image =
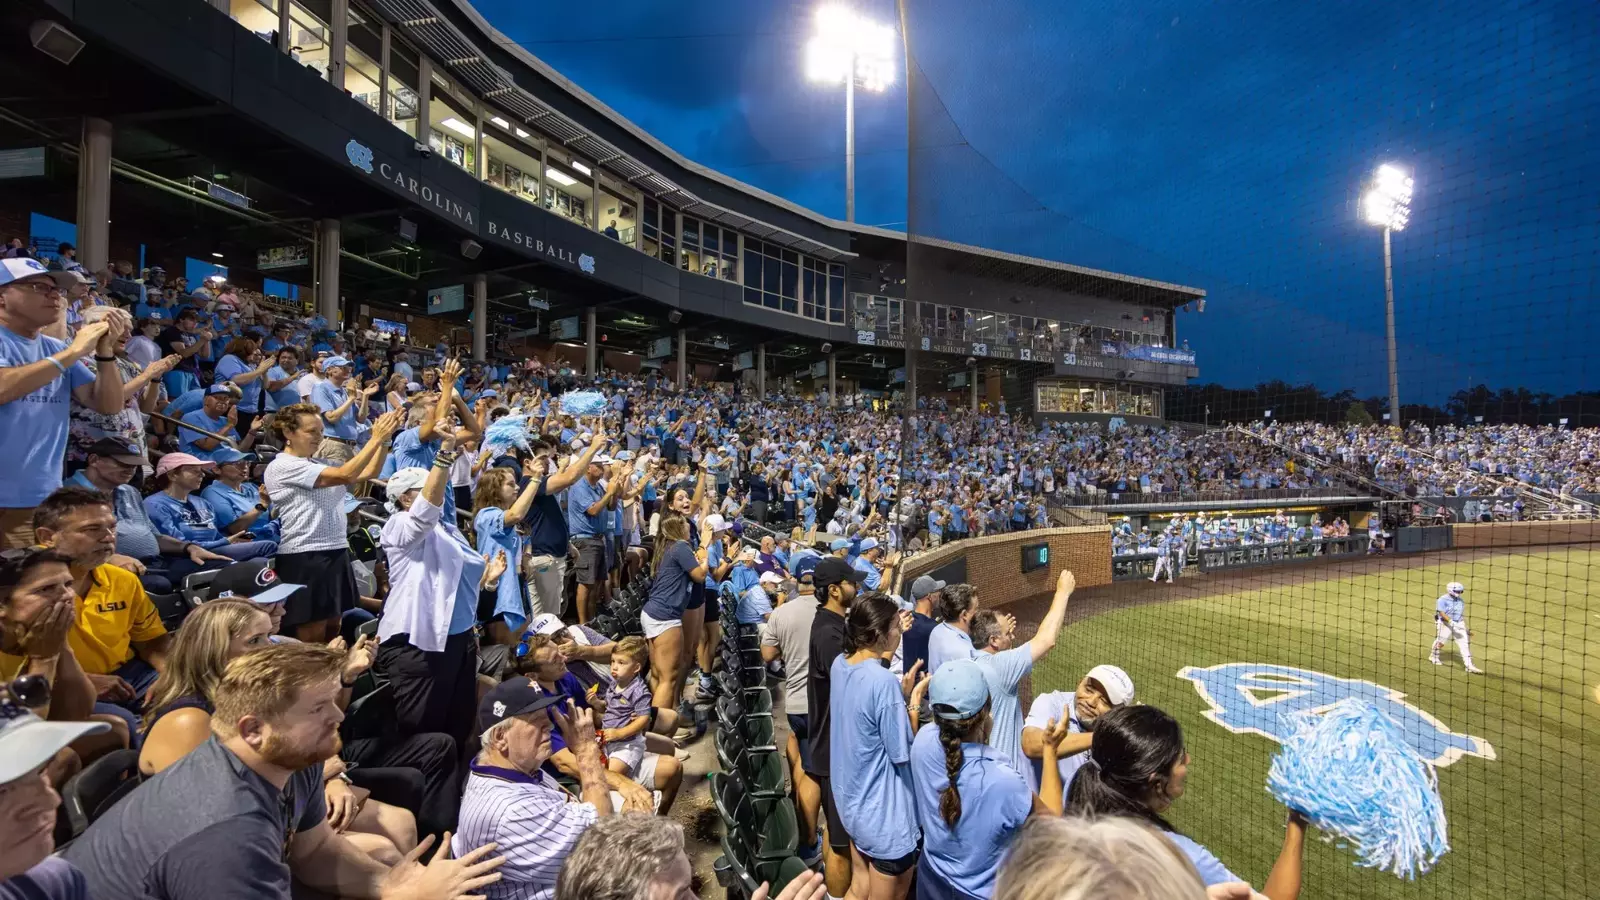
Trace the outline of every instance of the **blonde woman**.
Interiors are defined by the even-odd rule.
[[[654,706],[660,711],[658,716],[676,716],[683,685],[686,652],[684,620],[692,585],[704,584],[708,572],[706,548],[695,549],[690,542],[689,521],[680,515],[672,514],[662,520],[655,542],[655,556],[652,567],[653,575],[647,599],[642,608],[641,619],[643,634],[649,645]],[[658,721],[657,728],[669,734],[673,733],[670,724]]]
[[[229,661],[271,643],[272,628],[270,616],[255,601],[226,599],[205,603],[185,620],[168,655],[168,666],[149,691],[144,741],[139,760],[141,773],[148,776],[164,770],[210,739],[214,695]],[[367,800],[364,792],[343,779],[344,764],[336,757],[324,763],[325,790],[331,825],[373,858],[394,865],[417,844],[415,820],[407,809]],[[371,651],[363,646],[350,653],[343,678],[348,680],[371,665]]]

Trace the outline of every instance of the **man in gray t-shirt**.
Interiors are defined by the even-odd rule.
[[[294,773],[281,792],[212,737],[186,756],[145,783],[100,818],[62,854],[85,874],[92,897],[145,897],[172,900],[231,897],[288,898],[290,889],[288,846],[293,837],[320,824],[326,816],[321,762]]]

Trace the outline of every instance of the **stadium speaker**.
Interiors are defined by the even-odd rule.
[[[476,259],[481,253],[483,246],[479,243],[469,238],[461,240],[460,250],[463,257],[469,260]]]
[[[416,223],[403,217],[398,219],[397,228],[397,234],[403,240],[412,243],[416,241],[418,233],[418,227]]]
[[[681,311],[673,310],[668,313],[668,321],[672,324],[678,324],[682,318]]]
[[[32,23],[29,31],[31,43],[39,51],[65,65],[70,65],[78,54],[87,45],[85,41],[55,22],[41,19]]]
[[[831,353],[833,349],[833,344],[826,342],[821,345],[821,351],[824,353]]]

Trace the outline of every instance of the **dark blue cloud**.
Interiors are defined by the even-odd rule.
[[[1414,224],[1394,241],[1403,398],[1433,401],[1471,381],[1561,392],[1595,386],[1583,377],[1595,339],[1596,247],[1600,245],[1600,154],[1592,153],[1600,96],[1600,20],[1588,2],[1409,4],[1361,2],[1307,4],[1004,0],[906,0],[914,56],[908,126],[906,79],[885,95],[860,98],[857,218],[1019,252],[1203,287],[1212,294],[1207,311],[1179,321],[1199,353],[1204,377],[1236,385],[1275,377],[1374,394],[1384,391],[1381,233],[1359,222],[1361,183],[1379,161],[1395,161],[1417,172]],[[842,92],[805,84],[800,75],[811,5],[624,0],[592,8],[486,0],[478,5],[499,27],[604,101],[697,161],[831,215],[843,212]],[[871,11],[892,21],[892,4],[876,1]]]

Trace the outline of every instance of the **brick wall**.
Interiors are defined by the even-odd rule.
[[[1600,523],[1579,521],[1495,523],[1489,524],[1461,524],[1452,526],[1454,548],[1512,547],[1583,543],[1600,541]]]
[[[908,591],[911,581],[918,576],[941,567],[963,555],[966,560],[968,582],[978,589],[983,606],[997,606],[1052,591],[1062,569],[1071,568],[1079,588],[1110,584],[1112,580],[1110,529],[1102,525],[1036,530],[976,538],[944,546],[934,551],[917,555],[908,561],[903,571],[902,591]],[[1025,574],[1021,571],[1021,546],[1041,542],[1049,543],[1049,565]]]

